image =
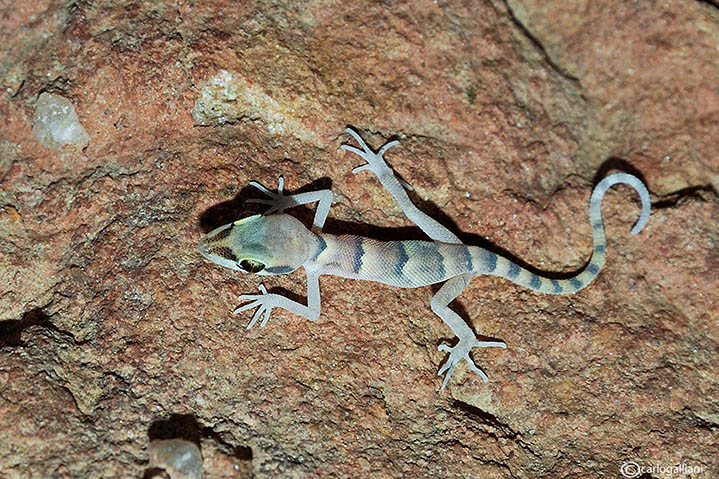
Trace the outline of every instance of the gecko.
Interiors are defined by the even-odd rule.
[[[257,308],[246,329],[252,328],[261,317],[260,328],[265,326],[274,308],[281,308],[313,321],[320,317],[321,308],[319,279],[321,275],[333,275],[352,279],[373,281],[396,287],[413,288],[443,283],[430,302],[431,309],[452,331],[457,339],[455,345],[439,344],[438,350],[449,354],[436,375],[443,377],[440,389],[444,389],[458,364],[464,360],[471,371],[487,382],[489,377],[475,363],[469,353],[475,348],[507,348],[504,341],[479,341],[472,328],[448,305],[462,293],[473,277],[484,275],[498,276],[536,292],[557,295],[576,293],[586,287],[596,278],[605,262],[606,252],[605,232],[601,214],[601,201],[608,189],[615,184],[626,184],[635,189],[641,200],[641,214],[630,232],[637,235],[648,222],[651,208],[648,190],[640,178],[626,173],[615,173],[602,179],[591,192],[589,214],[593,243],[592,256],[582,269],[569,279],[552,279],[528,270],[509,259],[481,247],[463,244],[455,234],[415,206],[406,192],[411,186],[399,179],[384,158],[386,151],[400,143],[396,140],[386,143],[376,152],[367,145],[357,131],[348,127],[346,131],[359,145],[342,144],[341,148],[360,157],[366,163],[351,170],[354,174],[364,171],[372,171],[401,208],[406,217],[421,229],[431,240],[382,241],[354,235],[335,235],[322,232],[334,194],[328,189],[285,196],[283,177],[279,177],[277,192],[272,191],[255,181],[248,183],[268,197],[247,200],[269,206],[264,214],[250,216],[214,229],[201,238],[198,251],[210,261],[233,270],[265,276],[290,274],[301,267],[306,271],[307,305],[267,291],[263,283],[259,285],[260,294],[242,294],[237,300],[243,304],[234,310],[234,314]],[[283,212],[289,208],[317,202],[312,228]]]

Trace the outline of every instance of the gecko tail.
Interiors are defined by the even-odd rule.
[[[646,225],[649,219],[651,208],[649,193],[643,182],[635,176],[625,173],[618,173],[606,177],[594,188],[590,200],[589,215],[593,240],[593,250],[591,258],[583,270],[570,279],[550,279],[532,272],[505,258],[499,257],[495,267],[490,274],[504,277],[512,282],[537,292],[549,294],[571,294],[579,291],[591,283],[601,271],[606,259],[606,240],[603,221],[601,215],[601,201],[609,188],[617,184],[626,184],[634,188],[639,194],[642,205],[642,210],[639,218],[631,230],[631,234],[638,234]]]

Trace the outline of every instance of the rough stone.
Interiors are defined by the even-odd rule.
[[[716,143],[719,133],[719,12],[715,2],[551,2],[530,1],[260,2],[142,0],[130,2],[42,0],[0,6],[0,437],[0,477],[142,477],[149,468],[149,443],[175,437],[201,445],[204,477],[306,478],[483,477],[619,477],[637,464],[646,477],[714,477],[718,472],[719,411],[719,273],[719,166]],[[387,159],[414,190],[418,205],[470,241],[519,258],[542,271],[569,273],[583,266],[591,250],[587,206],[593,183],[615,167],[642,175],[652,194],[655,210],[644,233],[628,235],[638,213],[637,201],[626,187],[611,191],[603,201],[609,247],[606,266],[592,286],[571,297],[538,296],[497,278],[477,278],[453,305],[481,335],[506,341],[508,349],[479,351],[473,357],[490,377],[485,384],[461,364],[444,392],[436,373],[445,357],[436,347],[452,335],[428,307],[433,288],[406,290],[323,276],[322,317],[312,323],[278,310],[263,329],[244,330],[251,314],[231,315],[238,294],[255,292],[261,279],[214,267],[195,251],[202,233],[255,210],[250,179],[272,187],[281,172],[290,191],[330,186],[337,195],[325,230],[387,238],[422,238],[370,174],[350,174],[358,159],[340,150],[347,124],[356,127],[374,148],[393,137],[400,140]],[[92,140],[83,151],[47,150],[31,134],[35,102],[42,91],[72,99]],[[265,285],[304,296],[303,273],[263,280]],[[225,71],[237,97],[218,97],[220,115],[212,115],[213,84]],[[306,221],[312,214],[300,208],[297,216]]]

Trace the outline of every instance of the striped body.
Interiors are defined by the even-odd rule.
[[[486,274],[500,276],[534,291],[549,294],[566,294],[578,291],[590,283],[599,272],[604,261],[604,245],[596,245],[592,259],[583,272],[570,279],[550,279],[531,272],[508,259],[480,247],[438,242],[410,240],[406,241],[381,241],[358,236],[320,234],[317,239],[317,249],[311,260],[314,267],[326,274],[353,279],[373,281],[397,287],[414,288],[439,283],[466,273],[476,276]]]
[[[438,283],[467,272],[475,271],[475,267],[483,265],[487,252],[479,248],[462,245],[423,241],[380,241],[359,236],[345,235],[339,236],[323,234],[319,236],[325,245],[313,260],[323,273],[354,279],[374,281],[403,288],[413,288]]]

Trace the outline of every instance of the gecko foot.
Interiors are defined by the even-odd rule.
[[[441,389],[445,388],[458,363],[463,359],[467,362],[471,370],[480,376],[484,382],[488,381],[487,375],[479,368],[475,364],[469,354],[470,350],[475,347],[495,347],[506,348],[505,342],[485,341],[480,341],[473,338],[469,340],[465,339],[461,339],[455,346],[451,347],[445,344],[438,345],[438,350],[451,353],[446,362],[438,372],[438,377],[445,373]]]
[[[347,128],[346,132],[352,136],[357,142],[362,149],[349,145],[341,145],[341,148],[357,155],[364,159],[367,163],[352,169],[353,175],[366,170],[373,172],[379,178],[389,175],[394,177],[394,173],[383,157],[384,153],[389,149],[399,144],[399,141],[395,140],[388,142],[380,148],[379,152],[375,153],[371,149],[356,131],[351,128]],[[410,191],[414,190],[409,184],[398,178],[397,178],[404,188]]]
[[[256,181],[252,181],[248,184],[256,188],[270,198],[268,199],[248,199],[247,203],[255,203],[268,205],[271,207],[263,214],[267,215],[275,212],[282,213],[287,209],[298,205],[293,199],[292,195],[285,195],[283,191],[284,179],[281,174],[278,179],[278,187],[276,193],[268,189]]]
[[[251,301],[250,303],[240,306],[233,311],[233,314],[237,314],[244,311],[256,308],[258,308],[247,327],[248,330],[253,327],[261,316],[265,315],[260,323],[260,327],[264,327],[268,321],[273,308],[279,305],[275,294],[269,294],[263,284],[260,284],[259,289],[262,294],[248,295],[241,295],[238,297],[238,301]]]

